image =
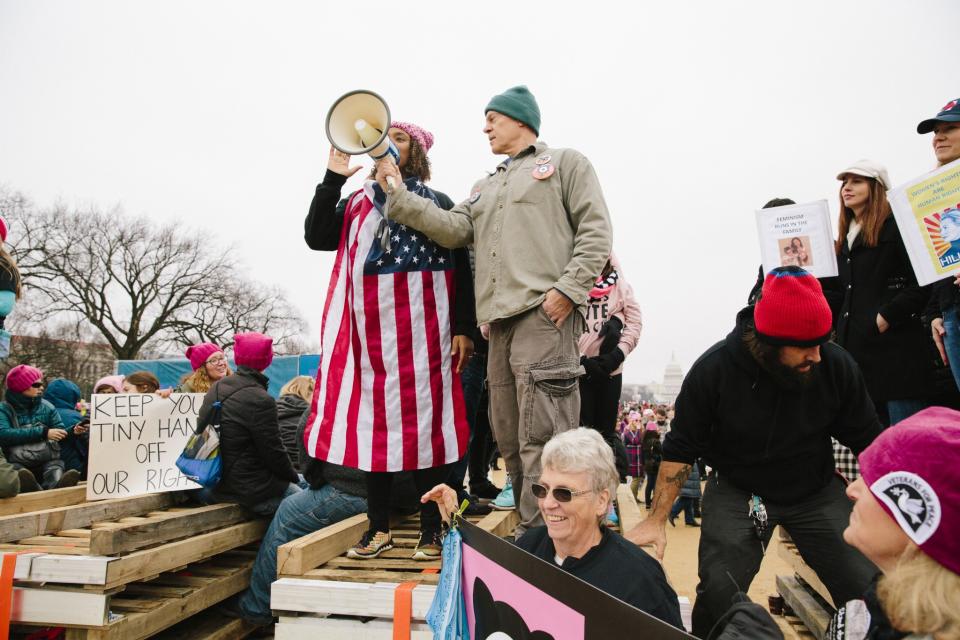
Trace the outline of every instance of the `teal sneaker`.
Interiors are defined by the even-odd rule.
[[[515,509],[515,504],[514,495],[511,482],[507,482],[504,488],[494,500],[489,504],[493,509],[500,510],[511,510]]]

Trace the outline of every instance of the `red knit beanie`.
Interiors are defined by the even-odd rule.
[[[832,328],[832,315],[818,280],[806,271],[796,266],[776,267],[765,278],[761,296],[754,306],[754,318],[756,333],[759,339],[769,344],[803,347],[817,346],[829,340]]]

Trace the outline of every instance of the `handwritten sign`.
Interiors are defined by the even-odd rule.
[[[826,199],[810,203],[791,205],[758,210],[756,216],[761,249],[761,256],[764,273],[769,273],[773,268],[792,265],[803,268],[818,278],[836,276],[838,271],[829,210]]]
[[[175,463],[189,437],[194,431],[204,394],[173,394],[166,398],[153,394],[104,394],[93,396],[90,409],[89,454],[89,466],[86,499],[93,500],[201,488],[180,472]]]
[[[960,274],[960,160],[956,160],[936,170],[889,191],[888,198],[918,282],[921,286]]]

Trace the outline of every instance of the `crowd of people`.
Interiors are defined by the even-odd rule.
[[[642,337],[641,308],[612,248],[613,234],[601,187],[589,161],[574,149],[552,147],[539,140],[540,109],[531,91],[520,85],[491,98],[483,113],[492,154],[506,157],[458,204],[430,186],[433,134],[415,123],[394,121],[387,133],[397,158],[378,162],[362,188],[343,196],[343,186],[360,168],[334,147],[304,223],[308,248],[336,253],[324,307],[318,375],[288,380],[277,401],[268,394],[264,372],[274,357],[271,337],[249,332],[234,336],[232,371],[222,348],[205,342],[186,349],[192,371],[173,389],[164,389],[149,371],[105,377],[94,384],[95,393],[204,393],[197,429],[219,423],[224,472],[219,484],[188,496],[201,503],[231,501],[272,520],[261,545],[248,589],[225,605],[226,612],[261,624],[272,622],[269,600],[278,546],[350,516],[365,512],[369,525],[347,554],[358,561],[377,557],[393,547],[391,515],[419,511],[421,532],[413,560],[439,559],[445,523],[466,499],[470,510],[517,509],[516,545],[673,626],[681,626],[677,599],[660,565],[666,546],[665,524],[702,527],[692,633],[698,637],[777,637],[777,629],[743,601],[777,525],[785,530],[841,608],[833,627],[837,638],[960,638],[960,584],[957,476],[960,435],[960,357],[960,278],[919,287],[885,193],[892,184],[884,166],[861,159],[840,171],[836,277],[819,280],[806,271],[809,248],[797,237],[782,247],[784,265],[760,273],[728,335],[704,352],[689,371],[673,406],[621,401],[623,365]],[[44,384],[42,371],[25,363],[8,371],[0,411],[0,494],[72,486],[85,475],[88,421],[78,385],[65,379]],[[960,159],[960,102],[952,101],[917,129],[932,134],[937,166]],[[616,487],[625,482],[647,518],[621,535],[604,525],[616,522]],[[9,313],[20,292],[19,276],[9,254],[0,252],[0,312]],[[487,475],[494,448],[506,464],[506,485],[498,488]],[[754,634],[734,635],[748,619]],[[766,208],[794,203],[778,197]]]

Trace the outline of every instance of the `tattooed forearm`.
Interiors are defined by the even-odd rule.
[[[658,473],[651,511],[652,516],[663,520],[667,518],[669,511],[673,504],[683,485],[689,477],[692,471],[692,465],[675,462],[663,462]]]

